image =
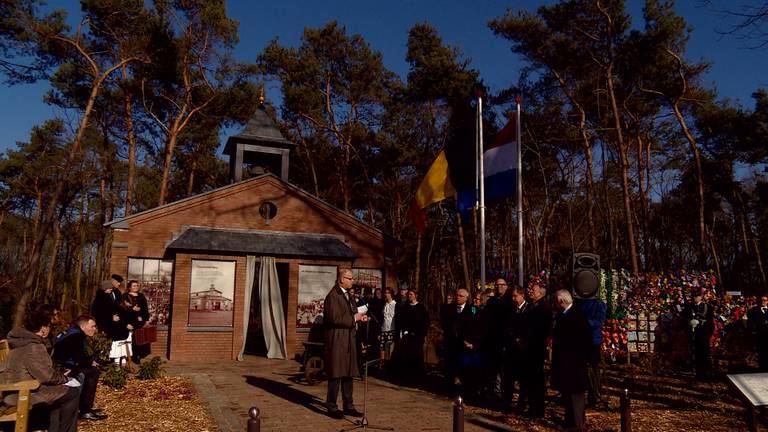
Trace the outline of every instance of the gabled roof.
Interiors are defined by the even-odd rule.
[[[287,257],[319,257],[349,259],[355,259],[358,255],[337,236],[324,234],[294,233],[254,230],[219,229],[200,227],[193,227],[187,229],[167,246],[168,250],[209,251],[241,253]]]
[[[259,107],[241,132],[228,138],[223,153],[227,155],[232,155],[235,149],[236,143],[259,143],[282,148],[291,148],[297,145],[287,140],[277,128],[263,107]]]
[[[364,227],[368,231],[376,234],[381,235],[387,245],[395,245],[400,246],[401,242],[386,234],[379,229],[355,217],[349,213],[336,207],[312,194],[288,182],[283,180],[271,173],[267,173],[262,175],[239,182],[223,186],[213,190],[192,196],[133,214],[127,217],[119,218],[115,219],[104,224],[105,227],[116,229],[130,229],[130,221],[157,212],[161,212],[175,206],[185,203],[190,203],[196,200],[207,197],[226,190],[241,187],[250,183],[254,183],[264,181],[274,181],[280,184],[287,189],[295,192],[313,202],[320,208],[334,212],[345,219],[350,223]]]

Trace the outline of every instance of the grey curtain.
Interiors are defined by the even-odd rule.
[[[264,337],[266,345],[268,358],[274,358],[285,359],[287,350],[286,343],[286,324],[280,287],[274,257],[262,257],[259,272],[259,292],[261,308],[261,315]]]
[[[256,279],[255,269],[257,262],[257,258],[254,256],[246,256],[246,276],[245,295],[243,313],[243,342],[237,357],[237,361],[242,361],[247,339],[249,324],[251,302],[253,289]]]

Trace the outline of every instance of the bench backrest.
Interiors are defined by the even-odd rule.
[[[0,384],[0,402],[5,393],[18,393],[17,405],[14,407],[8,407],[0,403],[0,422],[16,422],[14,432],[26,432],[28,425],[28,416],[30,408],[30,397],[31,391],[37,389],[40,385],[38,381],[34,380],[29,380],[11,384]]]

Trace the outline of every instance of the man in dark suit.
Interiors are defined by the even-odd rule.
[[[545,383],[544,366],[547,349],[547,341],[551,331],[552,321],[552,312],[546,300],[546,288],[538,284],[533,284],[528,288],[526,293],[531,304],[526,315],[525,324],[525,335],[523,339],[523,352],[522,373],[528,406],[528,415],[533,418],[540,418],[544,417],[545,393]]]
[[[446,365],[445,376],[447,388],[451,391],[455,390],[454,383],[461,370],[461,363],[462,357],[468,354],[471,349],[468,345],[471,338],[474,317],[473,306],[468,303],[469,293],[465,288],[457,289],[455,303],[452,309],[447,309],[442,321]]]
[[[768,372],[768,296],[762,296],[760,300],[760,305],[754,306],[748,313],[748,324],[754,338],[755,346],[758,358],[759,370],[762,372]]]
[[[365,314],[358,312],[353,298],[349,297],[349,290],[353,287],[354,279],[351,269],[345,268],[340,268],[337,275],[337,282],[326,297],[324,303],[323,318],[324,332],[325,370],[328,377],[328,387],[326,405],[330,418],[342,419],[345,414],[355,417],[363,416],[355,407],[353,401],[353,377],[359,376],[359,371],[357,357],[355,324],[359,321],[367,322],[368,318]],[[338,409],[337,401],[340,386],[342,391],[343,411]]]
[[[501,408],[505,411],[510,408],[516,382],[520,382],[520,390],[518,400],[518,406],[520,410],[524,410],[524,401],[527,393],[522,378],[522,368],[524,357],[523,343],[527,331],[525,327],[530,304],[525,298],[525,290],[518,285],[506,291],[505,295],[510,297],[511,307],[507,309],[507,314],[503,323],[503,371]]]
[[[565,417],[564,426],[569,429],[584,430],[585,422],[585,393],[589,386],[587,367],[587,361],[590,348],[592,344],[591,332],[587,318],[579,308],[573,306],[573,300],[571,294],[565,290],[559,290],[554,295],[554,306],[559,311],[554,327],[552,345],[553,349],[551,381],[552,388],[560,392],[562,401],[565,406]]]

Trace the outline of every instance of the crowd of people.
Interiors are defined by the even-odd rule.
[[[30,304],[25,313],[22,326],[11,330],[7,337],[10,350],[3,379],[7,384],[28,380],[36,380],[41,384],[31,395],[30,430],[46,429],[50,432],[76,432],[79,421],[97,421],[108,417],[94,406],[97,387],[102,368],[98,354],[89,349],[89,339],[94,337],[97,331],[102,331],[111,342],[109,359],[119,364],[131,360],[137,363],[149,353],[149,344],[138,345],[132,337],[135,332],[146,324],[149,314],[146,300],[137,281],[128,281],[126,293],[121,292],[122,276],[112,275],[111,279],[103,282],[92,303],[90,313],[78,316],[61,332],[55,335],[55,330],[62,324],[61,313],[56,307],[46,304]],[[16,395],[10,394],[3,399],[3,404],[17,405]]]
[[[505,412],[513,411],[512,403],[519,413],[534,418],[544,417],[545,408],[545,362],[547,355],[548,341],[552,341],[551,387],[560,392],[566,408],[566,427],[583,428],[587,389],[590,404],[602,403],[599,388],[599,351],[602,335],[601,329],[605,314],[605,304],[599,300],[580,300],[576,305],[568,290],[558,290],[549,297],[543,284],[533,283],[526,288],[519,286],[509,287],[504,279],[498,279],[493,290],[476,293],[469,303],[470,292],[463,288],[447,298],[440,312],[440,320],[443,333],[443,353],[445,365],[445,384],[450,391],[482,403],[492,403]]]

